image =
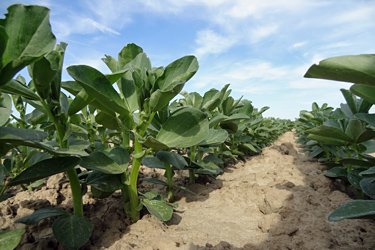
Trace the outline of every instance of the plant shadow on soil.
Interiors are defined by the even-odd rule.
[[[174,178],[175,183],[185,186],[197,194],[195,195],[182,191],[175,191],[176,202],[180,204],[170,221],[164,223],[143,212],[144,217],[133,225],[125,216],[120,192],[102,200],[96,200],[88,194],[83,197],[85,214],[95,226],[91,239],[80,249],[158,249],[162,250],[179,249],[211,249],[215,250],[228,249],[374,249],[375,243],[373,236],[375,225],[373,220],[345,220],[337,222],[330,222],[326,219],[332,211],[350,199],[346,194],[338,190],[330,179],[323,176],[325,168],[314,160],[309,158],[294,142],[296,138],[292,132],[287,132],[276,141],[273,146],[265,148],[261,154],[247,159],[246,163],[240,162],[225,169],[224,173],[216,178],[199,178],[196,184],[188,184],[188,175],[177,172]],[[70,190],[67,183],[61,183],[65,178],[62,173],[49,178],[45,186],[36,192],[27,191],[21,192],[0,204],[0,231],[26,227],[20,224],[13,224],[14,220],[27,215],[42,207],[55,206],[71,211],[72,206]],[[15,249],[66,249],[54,239],[51,228],[52,219],[41,221],[37,226],[28,226],[20,245]],[[152,184],[141,180],[139,186],[140,191],[157,191],[165,196],[165,187]],[[140,177],[163,179],[163,171],[142,167]]]
[[[268,236],[259,241],[249,240],[249,243],[238,244],[236,238],[230,241],[221,241],[216,245],[208,243],[206,245],[192,244],[189,249],[193,250],[204,249],[210,250],[233,249],[328,249],[375,249],[375,241],[373,235],[375,228],[375,220],[345,220],[331,223],[327,218],[329,214],[342,204],[355,197],[353,190],[346,189],[342,182],[332,180],[323,176],[326,168],[315,160],[307,157],[302,146],[294,143],[297,138],[291,132],[287,132],[276,141],[274,145],[265,149],[263,153],[263,160],[270,154],[272,161],[249,159],[247,163],[253,167],[258,167],[259,163],[268,164],[266,175],[275,175],[266,182],[259,181],[262,187],[263,196],[257,202],[258,208],[262,215],[258,222],[258,229]],[[264,175],[259,179],[267,179]]]

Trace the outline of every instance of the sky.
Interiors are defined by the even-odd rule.
[[[329,57],[362,54],[375,54],[375,0],[173,0],[33,0],[0,0],[0,18],[4,18],[8,6],[17,3],[42,5],[51,9],[50,22],[58,43],[63,41],[68,44],[64,62],[65,67],[80,64],[90,65],[105,74],[111,72],[101,59],[106,55],[116,57],[122,48],[131,42],[141,46],[150,59],[154,67],[165,66],[177,59],[186,55],[196,55],[200,68],[195,76],[186,83],[183,90],[203,94],[212,88],[220,89],[229,83],[232,97],[236,99],[242,97],[253,102],[254,107],[259,108],[266,106],[271,107],[263,116],[290,119],[298,118],[300,110],[311,110],[312,102],[317,102],[321,106],[324,102],[335,108],[345,101],[340,91],[341,88],[350,88],[350,83],[304,78],[303,76],[311,65]],[[62,80],[72,80],[65,70]]]

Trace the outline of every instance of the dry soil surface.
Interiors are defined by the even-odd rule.
[[[137,249],[154,250],[237,249],[375,249],[375,222],[371,220],[345,220],[337,222],[330,222],[326,219],[332,211],[350,199],[346,194],[334,188],[332,181],[323,176],[324,167],[305,155],[302,148],[295,144],[295,135],[291,132],[286,132],[272,146],[265,148],[261,154],[226,168],[224,173],[215,180],[206,179],[195,185],[186,184],[187,178],[178,173],[175,179],[197,193],[192,195],[183,191],[175,193],[179,205],[170,221],[165,224],[148,214],[135,224],[130,224],[123,211],[120,194],[115,194],[104,200],[96,200],[86,193],[84,197],[86,215],[95,225],[94,233],[87,244],[81,249]],[[65,177],[61,174],[50,178],[38,192],[21,192],[0,204],[0,231],[26,227],[21,224],[13,224],[14,220],[30,214],[37,209],[50,206],[58,206],[71,211],[72,205],[68,184],[58,184]],[[52,220],[45,220],[34,226],[27,226],[27,231],[17,249],[66,249],[53,239],[51,228]],[[143,175],[149,177],[164,178],[157,171],[144,171]],[[140,182],[140,189],[152,189],[163,192],[159,187],[155,187],[147,183]]]

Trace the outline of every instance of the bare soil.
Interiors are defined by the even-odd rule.
[[[326,219],[332,211],[350,199],[347,194],[338,190],[330,179],[323,176],[324,167],[305,155],[302,148],[294,143],[296,136],[291,132],[286,132],[272,146],[265,148],[261,154],[226,168],[224,173],[215,179],[202,178],[197,184],[187,184],[187,177],[180,173],[175,174],[176,182],[185,185],[196,193],[196,196],[183,191],[176,192],[176,198],[179,205],[170,221],[165,224],[146,213],[141,220],[134,224],[125,218],[119,192],[104,200],[93,199],[88,193],[84,197],[85,214],[95,225],[94,233],[87,244],[81,249],[109,249],[113,250],[128,249],[162,250],[233,249],[375,249],[375,222],[371,220],[345,220],[337,222],[330,222]],[[36,192],[18,192],[16,196],[0,203],[0,231],[26,227],[27,232],[16,249],[66,249],[53,238],[51,227],[52,220],[41,221],[37,226],[26,226],[12,223],[17,219],[25,216],[42,207],[57,206],[71,211],[72,205],[68,183],[60,183],[64,178],[63,173],[49,178],[44,186]],[[164,193],[163,188],[140,181],[140,188],[149,191],[154,190]],[[163,179],[162,173],[144,168],[141,175]]]

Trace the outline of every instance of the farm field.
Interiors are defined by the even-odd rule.
[[[134,43],[126,44],[115,57],[106,54],[101,59],[111,72],[107,73],[86,64],[63,66],[68,43],[57,43],[49,22],[49,9],[43,6],[15,4],[8,7],[8,12],[0,22],[0,250],[27,249],[235,249],[374,249],[375,211],[375,115],[371,109],[375,103],[375,54],[350,55],[327,58],[309,68],[303,77],[348,82],[352,84],[349,89],[340,89],[345,101],[337,108],[313,102],[311,111],[301,110],[296,121],[263,116],[270,107],[255,107],[253,102],[243,96],[235,99],[228,83],[219,89],[212,88],[204,93],[184,91],[184,86],[199,70],[198,58],[193,55],[182,56],[165,66],[153,66],[150,59],[141,47]],[[65,70],[71,79],[64,80]]]
[[[206,179],[187,186],[198,195],[192,195],[183,191],[174,194],[179,205],[170,221],[163,222],[148,214],[132,226],[125,218],[120,197],[116,194],[104,200],[96,200],[87,194],[83,197],[85,214],[96,226],[89,242],[80,249],[234,249],[373,249],[375,242],[373,235],[375,224],[373,220],[344,220],[337,222],[329,222],[326,217],[335,209],[345,202],[352,200],[346,194],[340,191],[340,185],[335,186],[333,181],[322,175],[324,167],[306,155],[300,145],[293,143],[296,139],[294,132],[286,132],[271,146],[264,148],[262,153],[230,166],[216,180]],[[72,208],[70,192],[66,184],[56,186],[56,182],[63,174],[52,177],[41,190],[33,192],[22,192],[0,204],[2,216],[2,227],[6,227],[16,219],[31,214],[35,209],[51,204],[66,209]],[[54,239],[50,225],[46,222],[29,228],[16,249],[66,249]],[[144,175],[162,178],[157,172],[143,168]],[[176,175],[177,182],[184,183],[188,182],[188,177]],[[152,189],[148,182],[140,182],[140,189]],[[162,193],[164,190],[155,185],[154,189]],[[16,224],[17,228],[26,227],[22,224]]]

